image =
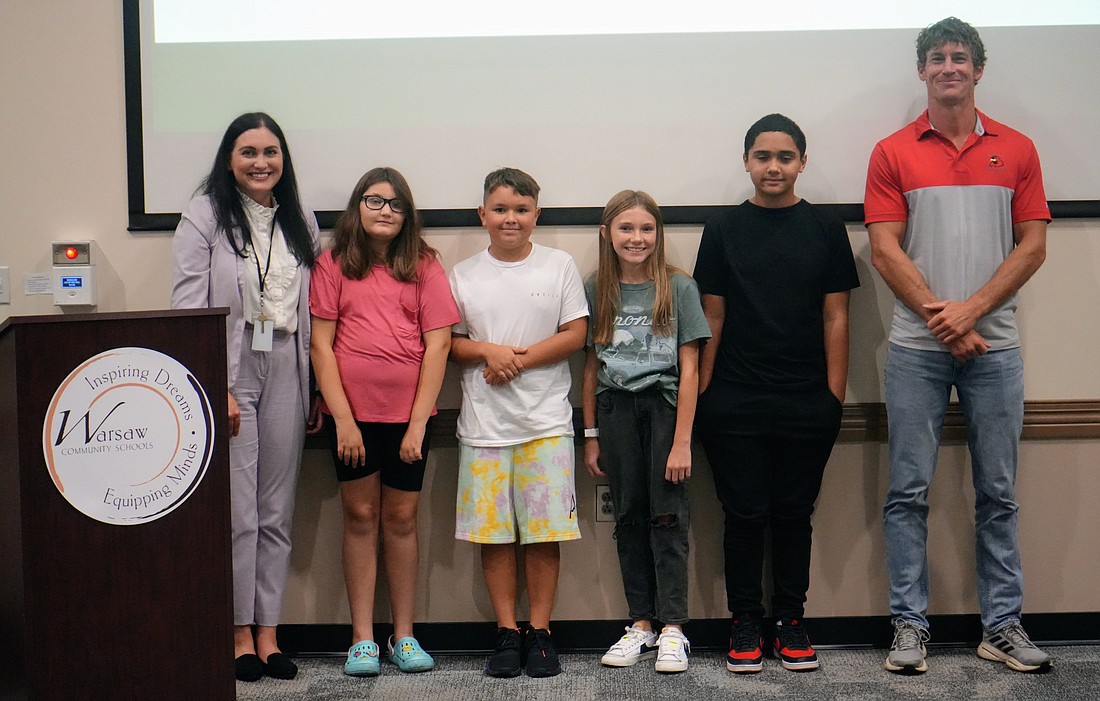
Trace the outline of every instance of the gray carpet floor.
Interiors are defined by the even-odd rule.
[[[293,681],[262,680],[254,683],[237,683],[237,699],[272,701],[310,699],[337,701],[368,698],[389,701],[614,701],[673,700],[708,701],[713,699],[825,701],[959,700],[1020,701],[1100,701],[1100,646],[1045,647],[1055,660],[1053,671],[1043,675],[1022,674],[978,657],[973,649],[933,648],[928,652],[929,672],[908,678],[887,673],[881,668],[886,650],[870,649],[819,650],[822,666],[816,672],[796,673],[784,670],[776,660],[766,659],[764,672],[753,675],[735,675],[725,671],[722,652],[711,651],[694,654],[687,673],[660,676],[647,661],[630,668],[616,669],[600,667],[598,654],[562,654],[563,674],[550,679],[494,679],[482,675],[483,656],[437,656],[434,671],[415,675],[404,675],[393,665],[384,663],[380,677],[359,679],[342,675],[342,658],[299,658],[300,675]]]

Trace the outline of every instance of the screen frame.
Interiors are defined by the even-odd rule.
[[[127,162],[128,230],[132,232],[173,231],[179,222],[181,213],[150,213],[146,211],[142,109],[141,57],[139,0],[123,0],[125,111]],[[591,226],[599,224],[602,207],[543,207],[539,222],[543,226]],[[480,227],[480,222],[475,208],[420,209],[424,226],[431,228],[455,228]],[[702,225],[712,217],[734,205],[719,204],[715,205],[673,205],[661,207],[664,223],[672,225]],[[1053,200],[1048,202],[1053,219],[1100,218],[1100,199],[1092,200]],[[863,207],[862,202],[818,204],[845,222],[863,222]],[[323,210],[315,212],[319,226],[330,230],[339,215],[340,211]]]

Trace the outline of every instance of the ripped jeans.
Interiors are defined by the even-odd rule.
[[[616,519],[615,536],[625,594],[631,620],[656,620],[666,624],[683,625],[688,619],[687,608],[689,501],[685,483],[674,484],[665,479],[665,470],[675,431],[676,408],[665,399],[656,387],[636,393],[607,389],[597,395],[597,408],[601,466],[608,476]]]

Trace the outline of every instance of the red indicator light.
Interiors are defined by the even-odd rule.
[[[65,255],[69,260],[73,260],[77,258],[79,254],[78,250],[73,247],[67,247],[65,250]]]

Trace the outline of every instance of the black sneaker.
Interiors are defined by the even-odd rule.
[[[526,674],[530,677],[549,677],[558,675],[562,670],[554,644],[549,631],[545,629],[528,629],[523,642],[524,655],[526,659]]]
[[[485,665],[484,672],[488,676],[504,678],[520,676],[522,670],[521,655],[521,632],[517,629],[503,627],[498,629],[496,646],[494,651]]]
[[[799,619],[782,618],[776,622],[776,636],[773,649],[785,669],[796,671],[810,671],[818,669],[819,665],[818,658]]]
[[[734,620],[731,627],[729,649],[726,660],[726,670],[736,673],[753,673],[760,672],[763,668],[762,640],[757,624],[748,616],[742,616]]]

